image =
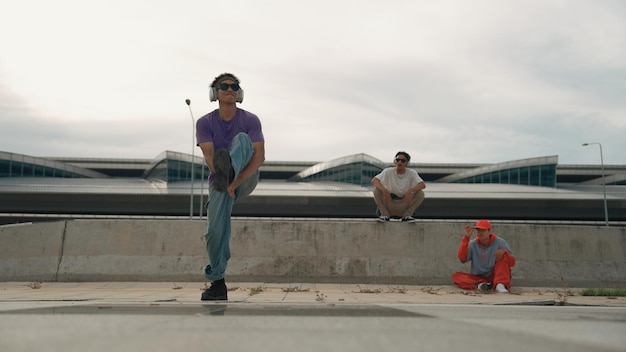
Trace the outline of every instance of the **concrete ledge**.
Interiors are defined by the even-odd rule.
[[[5,281],[15,280],[22,281],[32,280],[47,281],[56,281],[58,268],[62,258],[66,221],[32,224],[24,224],[5,226],[0,226],[0,280]]]
[[[370,219],[339,220],[246,218],[233,220],[232,255],[227,273],[228,279],[234,281],[359,283],[435,285],[450,284],[453,271],[467,271],[467,266],[460,263],[456,256],[464,222],[446,221],[423,221],[413,224],[395,222],[380,224]],[[204,240],[206,222],[202,220],[73,220],[47,223],[0,226],[0,281],[205,281],[200,269],[207,263]],[[507,240],[515,252],[517,264],[513,271],[513,285],[561,287],[602,286],[624,286],[626,281],[626,227],[510,224],[494,221],[494,232]]]

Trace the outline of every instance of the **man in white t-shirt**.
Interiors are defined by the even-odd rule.
[[[386,168],[372,179],[374,187],[374,197],[380,213],[377,220],[381,222],[388,222],[391,216],[400,218],[405,222],[412,222],[416,221],[413,214],[423,201],[425,196],[423,190],[426,186],[424,182],[415,169],[409,169],[410,155],[403,151],[399,151],[395,156],[394,162],[395,167]]]

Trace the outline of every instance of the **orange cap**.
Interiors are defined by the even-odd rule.
[[[491,229],[491,225],[489,221],[484,219],[482,220],[478,220],[474,227],[476,229]]]

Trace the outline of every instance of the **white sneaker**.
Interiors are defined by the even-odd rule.
[[[503,284],[500,283],[496,285],[496,292],[501,293],[509,293],[509,292]]]
[[[416,219],[411,216],[404,216],[406,217],[402,217],[401,221],[404,222],[413,223],[417,221],[417,219]]]
[[[377,219],[378,222],[388,222],[390,221],[390,217],[388,216],[379,216]]]

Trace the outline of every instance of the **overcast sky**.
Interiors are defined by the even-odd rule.
[[[560,164],[600,164],[599,146],[581,147],[584,142],[602,142],[605,164],[626,164],[626,1],[579,0],[469,1],[465,0],[253,1],[68,0],[4,1],[0,18],[0,151],[38,156],[124,158],[153,158],[165,150],[192,154],[192,117],[184,99],[190,99],[194,120],[218,106],[208,100],[208,84],[221,72],[232,72],[239,77],[246,96],[240,107],[260,116],[266,140],[266,161],[325,161],[361,152],[389,162],[398,150],[407,150],[416,162],[441,163],[493,163],[558,154]]]

